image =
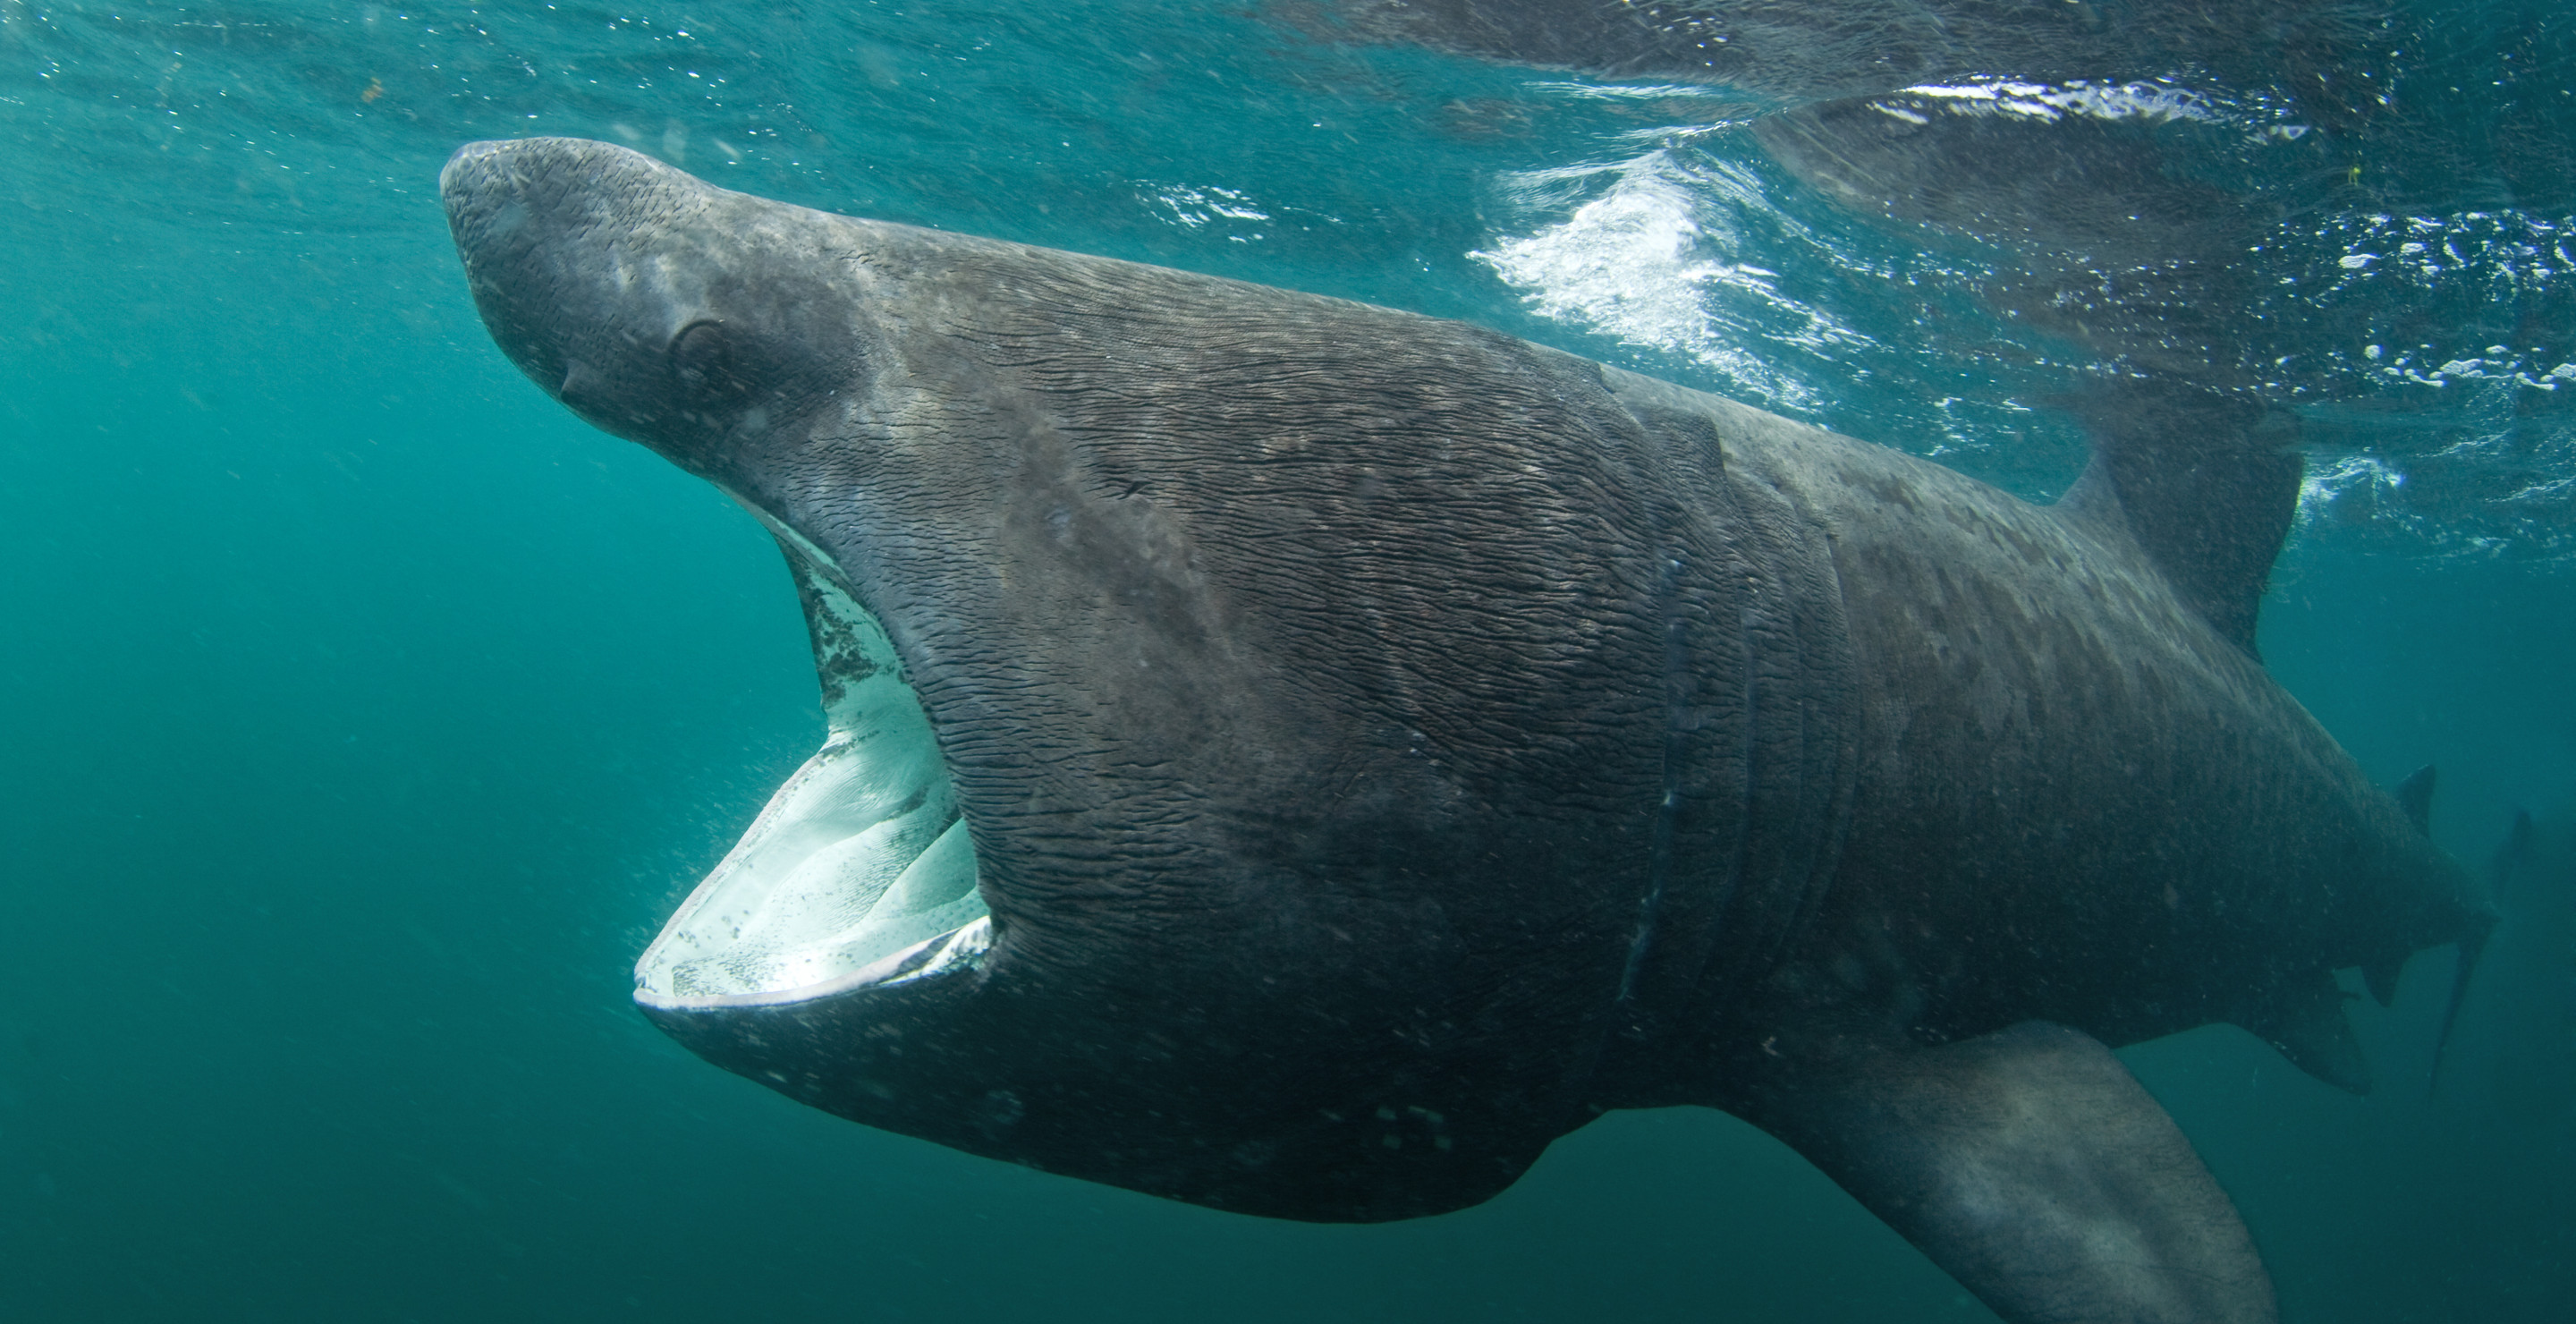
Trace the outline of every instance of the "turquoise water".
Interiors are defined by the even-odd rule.
[[[728,186],[811,205],[1204,270],[1471,319],[1942,458],[2038,494],[2073,473],[2081,438],[2043,407],[2084,365],[1981,299],[1980,251],[1844,212],[1769,163],[1742,128],[1768,102],[1721,90],[1586,78],[1323,37],[1285,11],[1152,4],[592,7],[0,4],[0,548],[0,811],[10,1010],[0,1031],[0,1317],[35,1320],[606,1319],[1885,1320],[1987,1317],[1929,1264],[1786,1150],[1726,1117],[1694,1110],[1614,1115],[1559,1144],[1524,1182],[1483,1208],[1401,1226],[1319,1228],[1226,1216],[1004,1166],[838,1122],[696,1061],[642,1022],[627,1001],[632,959],[820,734],[795,595],[765,534],[713,491],[549,403],[495,352],[469,307],[433,194],[437,164],[462,140],[550,132],[629,142]],[[2308,415],[2316,476],[2265,612],[2271,667],[2377,777],[2442,766],[2436,835],[2482,860],[2519,804],[2564,821],[2576,799],[2576,385],[2566,197],[2441,198],[2446,162],[2568,155],[2546,115],[2508,115],[2459,70],[2514,46],[2513,13],[2471,7],[2407,20],[2463,36],[2360,166],[2387,194],[2322,192],[2247,257],[2266,285],[2278,398]],[[2499,967],[2439,1098],[2420,1090],[2450,955],[2421,957],[2393,1011],[2355,1011],[2385,1090],[2348,1100],[2223,1026],[2129,1051],[2245,1209],[2295,1320],[2565,1320],[2576,1297],[2576,1112],[2493,1088],[2496,1063],[2569,1046],[2568,965],[2540,952]],[[2317,170],[2306,135],[2234,166],[2268,181]],[[2527,867],[2517,886],[2576,881],[2562,858]],[[2545,61],[2523,89],[2576,83]]]

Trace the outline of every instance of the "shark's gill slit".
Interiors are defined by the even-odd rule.
[[[878,621],[839,586],[809,544],[773,524],[793,569],[811,629],[827,724],[824,746],[781,786],[742,839],[681,906],[636,966],[639,997],[665,1005],[796,1000],[834,988],[914,977],[980,951],[988,931],[973,849],[930,725]]]

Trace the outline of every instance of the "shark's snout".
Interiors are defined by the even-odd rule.
[[[628,149],[584,140],[541,138],[469,144],[453,154],[441,174],[442,197],[474,298],[499,347],[535,384],[591,422],[720,481],[731,458],[762,443],[773,425],[828,402],[855,353],[846,304],[787,297],[804,286],[782,276],[832,247],[847,248],[848,221],[720,190]]]
[[[561,296],[581,286],[583,259],[548,238],[564,232],[561,215],[539,215],[580,204],[546,183],[573,168],[566,151],[540,140],[533,142],[482,142],[458,149],[440,173],[441,197],[475,302],[501,350],[536,384],[569,405],[566,380],[588,370],[569,350],[585,320],[562,315]]]
[[[472,143],[455,153],[441,172],[441,195],[474,298],[499,347],[536,385],[596,424],[644,441],[674,410],[663,361],[665,344],[698,303],[685,262],[672,261],[670,221],[708,188],[637,154],[573,139]]]
[[[451,229],[461,242],[468,237],[485,238],[514,231],[526,218],[525,206],[511,180],[510,163],[528,157],[521,143],[487,141],[467,144],[454,152],[440,172],[441,198],[450,218]]]

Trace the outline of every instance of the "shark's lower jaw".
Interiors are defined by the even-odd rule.
[[[929,723],[879,623],[839,586],[811,545],[772,523],[795,571],[811,627],[828,728],[826,743],[775,794],[744,837],[679,908],[636,967],[636,998],[649,1006],[679,1008],[796,1002],[878,983],[900,983],[978,960],[989,939],[989,914],[978,890],[976,857]]]

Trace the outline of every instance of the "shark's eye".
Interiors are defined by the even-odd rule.
[[[748,393],[752,387],[743,370],[741,356],[737,353],[733,335],[719,322],[704,320],[687,325],[672,341],[668,354],[682,397],[693,407],[719,407]]]

